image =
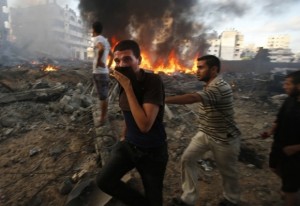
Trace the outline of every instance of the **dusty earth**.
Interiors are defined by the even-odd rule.
[[[35,68],[2,68],[0,74],[0,99],[4,98],[4,94],[15,94],[30,90],[39,83],[46,84],[48,89],[59,83],[65,85],[67,89],[63,92],[50,98],[44,99],[35,98],[23,101],[11,101],[7,103],[2,103],[0,109],[0,205],[7,206],[28,205],[32,206],[65,205],[68,198],[67,192],[61,187],[85,169],[92,178],[101,168],[99,157],[95,150],[95,133],[92,109],[93,104],[83,106],[74,112],[68,112],[57,106],[65,94],[71,95],[75,93],[79,82],[82,88],[81,94],[93,98],[89,65],[84,64],[79,66],[70,68],[62,68],[58,71],[52,72],[45,72]],[[231,75],[225,76],[229,82],[235,82],[235,103],[236,119],[243,133],[240,160],[241,206],[278,206],[283,204],[279,194],[280,188],[280,180],[270,172],[267,165],[269,149],[272,141],[271,139],[264,140],[259,138],[259,134],[271,125],[278,108],[278,106],[269,101],[270,92],[265,91],[266,87],[262,85],[255,89],[246,86],[241,79],[248,79],[241,74],[238,78]],[[180,156],[192,136],[196,133],[197,117],[196,106],[181,106],[169,105],[173,118],[166,114],[165,120],[168,137],[170,158],[164,183],[164,192],[165,206],[170,201],[172,197],[180,195]],[[215,206],[222,196],[220,176],[209,153],[206,160],[211,165],[211,170],[205,172],[199,163],[199,171],[204,171],[200,179],[201,197],[197,205]],[[166,85],[166,91],[167,95],[189,91],[193,91],[201,87],[195,78],[188,75],[182,75],[178,74],[171,77],[161,74]],[[116,100],[110,104],[110,118],[118,131],[122,120]],[[133,172],[134,177],[132,181],[140,188],[138,176]],[[108,205],[122,205],[116,201],[112,200]]]

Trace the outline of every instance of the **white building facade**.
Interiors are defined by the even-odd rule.
[[[271,49],[274,48],[288,49],[290,44],[290,36],[286,34],[284,35],[277,35],[269,36],[267,39],[267,48]]]
[[[221,40],[220,53],[220,58],[227,60],[240,60],[241,58],[242,48],[244,40],[244,36],[239,32],[233,29],[232,29],[230,30],[229,30],[222,32],[220,39]]]
[[[215,39],[207,40],[210,45],[208,49],[208,54],[211,54],[217,56],[222,59],[227,60],[241,60],[241,57],[244,40],[244,36],[239,32],[237,30],[232,29],[224,31],[223,31],[219,38]]]
[[[286,34],[282,35],[273,35],[268,37],[267,40],[267,48],[269,49],[270,59],[271,62],[291,62],[295,61],[295,57],[296,58],[293,52],[291,51],[290,46],[290,36]]]
[[[7,41],[9,33],[9,25],[8,21],[9,19],[8,15],[7,0],[0,0],[0,42]]]
[[[208,40],[208,42],[210,46],[208,49],[208,54],[214,55],[218,57],[220,57],[220,47],[221,43],[220,39],[210,39],[212,40]]]
[[[10,11],[11,17],[12,39],[19,47],[28,49],[31,52],[41,55],[63,58],[72,58],[84,60],[87,59],[87,49],[91,40],[91,38],[81,20],[76,14],[77,13],[67,6],[63,8],[57,4],[55,0],[53,1],[48,1],[38,4],[26,7],[27,8],[11,8]]]
[[[271,48],[273,49],[269,49],[269,53],[270,55],[269,57],[271,62],[292,62],[296,60],[296,56],[295,55],[291,50],[292,49],[275,48]]]

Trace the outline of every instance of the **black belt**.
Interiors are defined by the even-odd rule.
[[[164,147],[167,145],[166,141],[161,145],[157,147],[146,148],[138,146],[130,142],[125,140],[128,145],[132,148],[136,150],[138,150],[142,152],[148,153],[149,152],[154,152],[159,151]]]

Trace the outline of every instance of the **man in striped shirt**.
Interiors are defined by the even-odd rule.
[[[172,205],[194,205],[199,197],[198,182],[199,173],[197,160],[202,159],[202,155],[211,149],[217,166],[221,174],[223,183],[223,198],[218,206],[233,206],[238,204],[240,195],[239,193],[238,170],[237,165],[240,148],[240,132],[233,118],[234,114],[233,107],[233,99],[232,90],[229,84],[222,79],[220,75],[220,60],[216,57],[212,55],[206,55],[197,59],[197,78],[206,83],[202,91],[182,95],[166,97],[165,102],[171,104],[186,104],[199,103],[199,117],[200,123],[198,133],[192,139],[182,156],[181,161],[182,183],[182,188],[183,192],[181,196],[172,200]]]

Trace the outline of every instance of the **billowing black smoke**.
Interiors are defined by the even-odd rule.
[[[94,21],[98,20],[104,25],[103,34],[110,39],[113,37],[118,40],[127,39],[135,39],[141,45],[142,49],[146,50],[151,53],[152,62],[154,66],[157,59],[164,58],[166,62],[171,51],[175,52],[182,61],[188,65],[192,62],[197,54],[203,53],[206,48],[204,28],[201,22],[191,21],[192,11],[198,0],[150,0],[146,1],[140,0],[80,0],[79,8],[82,16],[89,25]]]
[[[186,64],[186,66],[190,66],[196,56],[205,53],[208,46],[206,43],[207,36],[213,34],[213,29],[225,23],[230,22],[237,18],[241,18],[254,10],[256,10],[270,16],[287,11],[289,7],[299,0],[288,0],[284,1],[280,0],[257,0],[253,1],[247,0],[243,1],[229,0],[223,1],[219,0],[215,1],[197,0],[80,0],[79,8],[82,16],[89,25],[94,21],[98,20],[102,22],[104,26],[104,35],[110,39],[114,37],[118,40],[130,38],[138,41],[144,50],[151,52],[151,57],[154,66],[157,58],[163,58],[167,63],[169,54],[172,50],[176,53],[179,60]]]

